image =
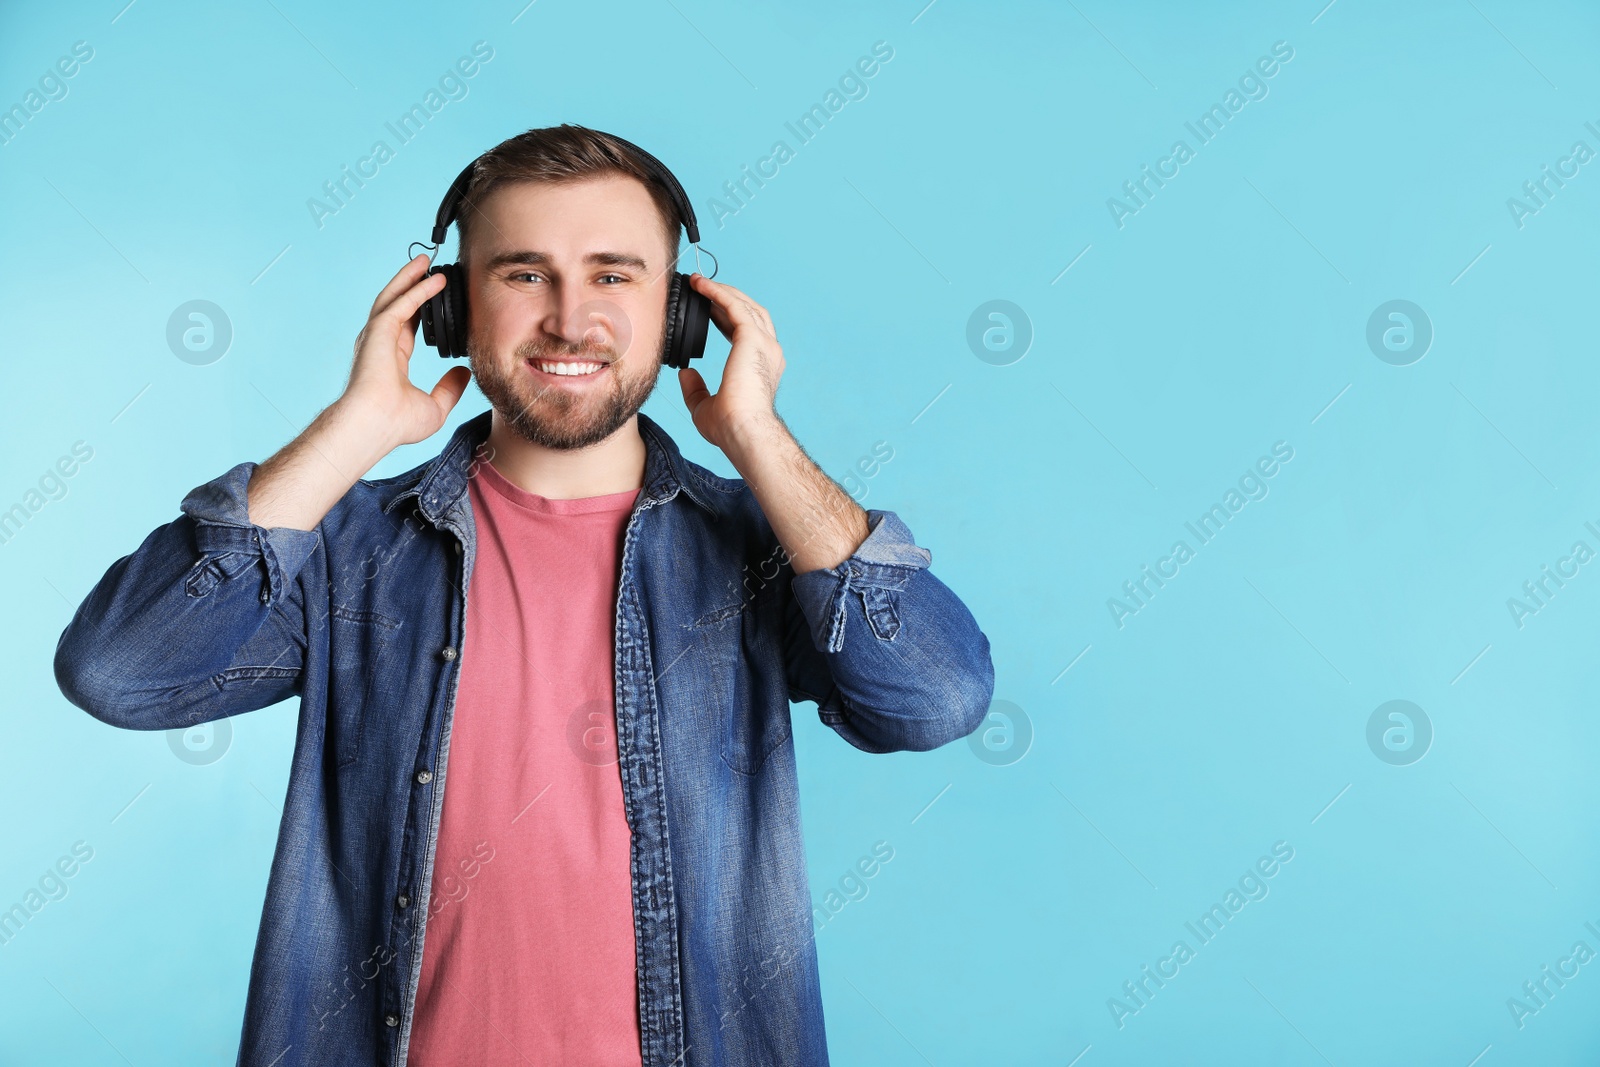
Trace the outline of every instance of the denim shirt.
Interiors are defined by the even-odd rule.
[[[474,464],[488,461],[489,410],[459,425],[440,456],[393,478],[358,481],[311,532],[251,523],[246,490],[256,463],[244,461],[187,494],[176,517],[111,566],[60,637],[53,668],[66,699],[107,724],[137,730],[180,729],[300,697],[289,784],[253,959],[237,1063],[245,1065],[405,1064],[418,986],[460,665],[476,539],[467,485]],[[615,731],[630,848],[643,1066],[826,1065],[827,1052],[799,812],[790,702],[815,702],[821,721],[856,748],[873,753],[931,749],[974,732],[986,716],[994,685],[989,643],[965,605],[928,569],[932,558],[893,512],[870,510],[867,539],[840,565],[796,575],[749,487],[688,461],[660,426],[641,413],[636,420],[647,451],[642,489],[625,526],[614,623]]]

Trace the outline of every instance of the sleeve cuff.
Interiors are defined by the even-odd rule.
[[[249,521],[247,486],[258,463],[248,460],[190,491],[180,504],[180,510],[194,519],[196,547],[201,554],[186,580],[186,592],[192,596],[205,596],[221,580],[238,576],[260,559],[265,563],[267,582],[261,595],[264,604],[278,600],[320,542],[318,530],[305,531],[287,527],[263,528]],[[213,566],[201,566],[209,559]]]
[[[866,619],[877,638],[891,641],[899,629],[898,594],[915,572],[931,565],[931,551],[916,545],[910,530],[893,511],[868,509],[869,534],[852,556],[833,568],[819,569],[797,574],[792,581],[792,589],[810,625],[815,646],[823,652],[837,652],[843,647],[845,621],[851,592],[860,597]]]

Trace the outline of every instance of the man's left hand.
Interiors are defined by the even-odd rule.
[[[696,272],[691,275],[691,284],[711,301],[711,320],[732,345],[716,394],[711,394],[699,372],[689,367],[679,370],[680,387],[694,424],[704,438],[726,452],[736,443],[737,436],[776,418],[775,395],[786,363],[768,311],[737,288],[718,283]]]

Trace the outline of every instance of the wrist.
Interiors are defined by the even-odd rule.
[[[731,449],[747,449],[771,443],[774,438],[780,438],[788,435],[788,428],[773,408],[731,420],[728,432],[728,442]]]
[[[337,451],[354,459],[362,474],[402,443],[394,433],[395,420],[380,410],[355,398],[343,396],[318,415],[319,429],[337,442]]]
[[[775,456],[786,440],[791,440],[787,427],[774,412],[753,415],[739,420],[730,425],[723,448],[724,453],[742,476],[749,478],[757,461]]]

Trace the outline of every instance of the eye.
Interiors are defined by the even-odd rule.
[[[601,276],[600,277],[602,281],[609,278],[612,279],[616,279],[617,283],[625,282],[627,279],[619,274],[613,273],[608,273]]]
[[[534,272],[520,272],[511,276],[512,281],[519,280],[523,278],[533,278],[540,277]]]

